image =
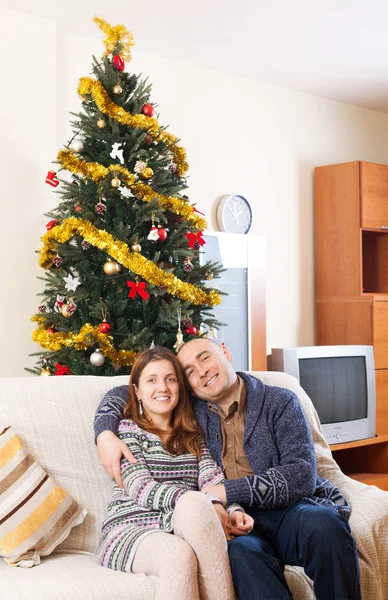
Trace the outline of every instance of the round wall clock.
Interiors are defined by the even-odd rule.
[[[222,197],[219,202],[216,211],[216,219],[218,228],[222,231],[230,233],[239,233],[246,234],[250,230],[252,223],[252,209],[247,199],[240,195],[234,194],[229,194]]]

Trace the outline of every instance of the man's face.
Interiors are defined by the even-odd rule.
[[[212,341],[204,339],[196,339],[183,345],[177,357],[182,367],[185,376],[192,391],[198,398],[215,403],[221,402],[236,379],[236,374],[231,364],[232,356],[226,347],[221,348]]]

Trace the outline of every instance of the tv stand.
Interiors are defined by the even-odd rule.
[[[354,479],[369,485],[375,485],[383,490],[388,491],[388,434],[352,442],[330,445],[331,451],[335,460],[345,474]]]

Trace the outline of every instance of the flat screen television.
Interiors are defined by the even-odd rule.
[[[301,386],[306,392],[315,406],[321,422],[326,441],[330,444],[341,443],[374,437],[376,432],[376,393],[373,346],[355,345],[340,345],[336,346],[319,346],[272,349],[272,370],[285,372],[297,378]]]

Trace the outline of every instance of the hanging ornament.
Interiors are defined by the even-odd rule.
[[[158,237],[160,241],[165,241],[167,238],[168,233],[167,230],[161,227],[159,227],[157,231],[158,233]]]
[[[207,272],[206,270],[205,276],[206,280],[212,280],[213,278],[213,274],[209,269]]]
[[[117,275],[121,270],[121,266],[113,260],[110,259],[104,264],[103,269],[105,273],[106,274],[110,276]]]
[[[151,145],[153,142],[154,141],[151,135],[147,134],[144,139],[144,141],[147,145]]]
[[[106,121],[104,119],[100,118],[97,122],[97,124],[96,122],[98,128],[102,129],[106,127]]]
[[[110,153],[110,156],[114,159],[118,158],[119,159],[121,164],[124,164],[123,152],[123,148],[121,147],[121,143],[117,142],[113,142],[112,149]]]
[[[82,212],[83,209],[82,208],[80,204],[76,204],[74,208],[75,212]]]
[[[121,86],[119,82],[118,84],[116,84],[113,88],[113,93],[117,95],[121,94],[122,92],[123,91]]]
[[[119,188],[121,184],[120,178],[119,180],[116,176],[111,180],[111,186],[115,188]]]
[[[186,333],[189,335],[196,335],[197,333],[197,329],[194,325],[190,327],[191,328],[186,329]]]
[[[62,264],[63,260],[64,259],[57,254],[53,259],[53,265],[59,268]]]
[[[74,303],[70,302],[68,303],[63,305],[61,310],[62,316],[66,317],[67,318],[71,317],[75,312],[76,310],[76,306]]]
[[[67,291],[76,291],[77,287],[82,284],[81,283],[78,277],[73,277],[70,273],[67,277],[63,277],[63,279],[65,283],[65,287]]]
[[[169,170],[172,174],[176,172],[177,168],[177,165],[173,162],[169,164],[168,167]]]
[[[54,227],[59,224],[59,221],[57,219],[53,219],[47,223],[45,227],[46,227],[47,231],[51,230]]]
[[[47,306],[44,304],[40,304],[38,307],[38,312],[43,314],[47,312]]]
[[[51,372],[47,367],[43,369],[42,369],[40,373],[40,376],[45,376],[43,377],[51,376]]]
[[[154,176],[154,172],[150,167],[146,167],[140,174],[143,178],[148,179],[152,178],[153,174]]]
[[[146,167],[147,169],[147,165],[144,161],[138,160],[135,164],[134,168],[134,172],[137,173],[142,173],[142,172]]]
[[[61,312],[63,306],[65,301],[65,296],[57,295],[56,301],[54,305],[54,311],[58,313]]]
[[[55,375],[57,376],[70,375],[70,370],[68,366],[64,365],[60,365],[59,363],[55,363],[56,370]]]
[[[154,107],[150,104],[146,103],[148,104],[144,104],[141,110],[144,116],[153,117],[155,113]]]
[[[144,300],[148,299],[150,296],[146,289],[146,284],[145,282],[141,282],[137,283],[131,281],[127,281],[127,286],[131,289],[128,293],[128,297],[132,299],[136,298],[136,294],[137,294]]]
[[[177,334],[176,341],[173,347],[174,347],[177,354],[179,352],[180,348],[184,345],[183,336],[181,328],[181,308],[177,308],[178,324],[178,329]]]
[[[78,153],[82,152],[84,145],[83,140],[80,138],[75,138],[71,143],[69,147],[73,152]]]
[[[132,192],[131,192],[130,188],[120,186],[118,189],[123,197],[126,198],[128,198],[132,196]]]
[[[148,240],[153,241],[158,241],[159,239],[158,228],[154,225],[152,225],[152,226],[149,233],[147,237]]]
[[[95,206],[95,210],[97,214],[101,215],[105,213],[107,209],[107,206],[103,203],[102,202],[98,202]]]
[[[141,245],[136,241],[131,247],[131,249],[133,252],[140,253],[141,251]]]
[[[56,176],[56,172],[52,170],[49,170],[45,180],[47,184],[51,185],[53,187],[57,187],[59,184],[59,180],[54,176]]]
[[[183,265],[183,270],[188,273],[192,271],[194,268],[194,266],[191,261],[190,257],[188,257],[184,260]]]
[[[186,237],[188,241],[189,247],[193,248],[194,249],[199,249],[200,246],[204,246],[207,242],[204,240],[202,231],[199,231],[195,233],[189,233],[191,232],[186,233]]]
[[[187,318],[184,319],[182,324],[185,329],[187,329],[193,326],[193,322],[192,319],[187,317]]]
[[[108,334],[110,333],[112,328],[110,324],[104,319],[104,321],[100,324],[99,329],[100,332],[104,334]]]
[[[52,334],[56,332],[55,328],[50,328],[46,329],[46,332]]]
[[[81,242],[81,246],[83,250],[87,250],[90,246],[90,243],[85,240],[84,240]]]
[[[216,340],[218,336],[217,331],[214,327],[210,327],[208,333],[207,331],[206,337],[209,339]]]
[[[116,54],[113,58],[113,64],[114,66],[117,71],[123,71],[125,67],[125,63],[124,61],[119,54]]]
[[[101,367],[104,363],[105,361],[105,357],[101,350],[97,349],[90,355],[90,356],[89,360],[92,365],[97,367]]]

